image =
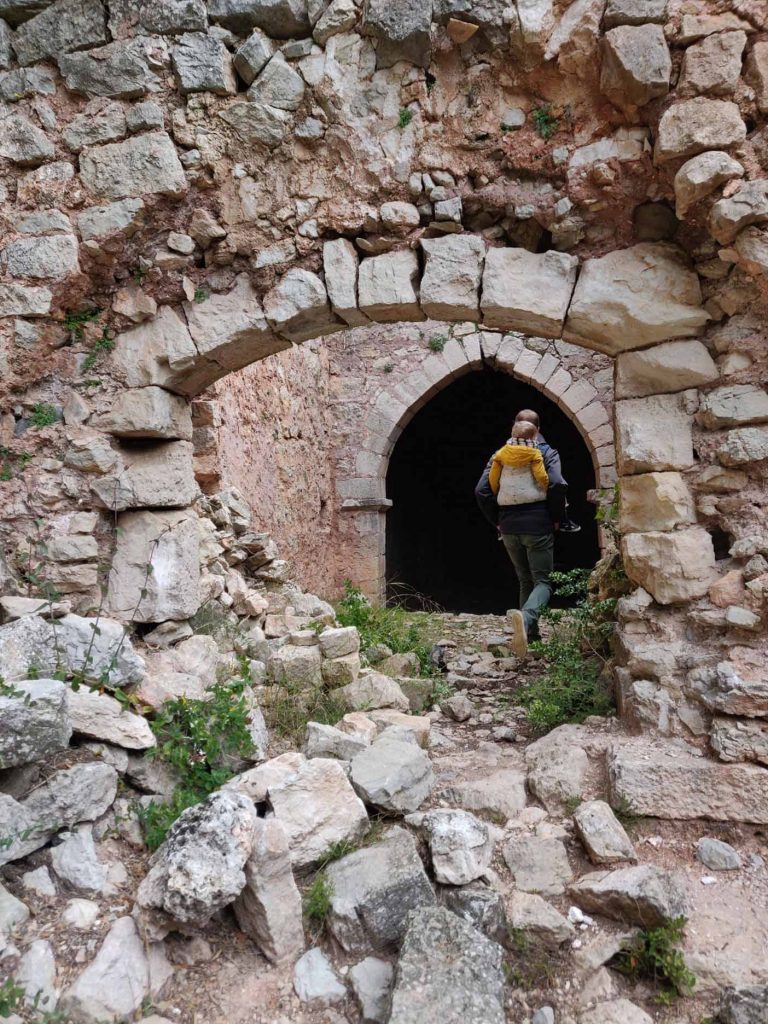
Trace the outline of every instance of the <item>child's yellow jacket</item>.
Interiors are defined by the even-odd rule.
[[[529,469],[537,489],[533,491],[523,485],[520,497],[523,501],[541,500],[546,496],[549,480],[544,464],[542,453],[536,445],[512,442],[507,444],[494,454],[489,475],[489,484],[494,494],[498,497],[501,485],[503,468],[507,468],[514,471]],[[509,504],[517,504],[519,501],[511,500]]]

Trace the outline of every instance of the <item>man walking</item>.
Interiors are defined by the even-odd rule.
[[[497,528],[514,567],[519,581],[521,609],[509,612],[513,633],[513,648],[519,657],[524,657],[528,649],[528,641],[539,638],[538,621],[541,612],[548,604],[552,595],[551,574],[553,569],[554,533],[566,516],[566,484],[563,478],[558,451],[546,444],[539,431],[539,415],[531,410],[522,410],[516,415],[513,436],[508,444],[491,458],[475,490],[475,495],[483,515]],[[538,488],[531,486],[532,471],[528,467],[529,457],[525,459],[514,450],[517,445],[530,449],[533,445],[541,455],[547,478],[546,484],[539,478]],[[535,428],[526,430],[523,425]]]

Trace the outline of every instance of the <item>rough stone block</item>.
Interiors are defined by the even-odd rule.
[[[231,57],[224,44],[214,37],[203,32],[191,32],[183,34],[172,48],[171,55],[178,89],[184,95],[199,92],[210,92],[220,95],[235,94],[237,87]]]
[[[725,96],[732,95],[738,83],[742,68],[742,56],[747,40],[746,32],[739,30],[712,34],[685,49],[678,87],[680,95],[705,94],[717,96]]]
[[[642,397],[679,391],[704,385],[717,380],[720,371],[706,348],[699,340],[665,342],[645,350],[619,354],[616,360],[615,395],[617,399]]]
[[[612,355],[672,338],[697,335],[710,317],[701,305],[702,299],[698,276],[690,269],[686,258],[680,249],[667,243],[642,243],[629,249],[619,250],[584,263],[572,299],[563,335],[565,339]]]
[[[653,99],[668,94],[672,67],[670,55],[663,29],[660,25],[643,24],[636,26],[625,25],[611,29],[605,34],[603,41],[600,89],[614,105],[624,109],[643,106]]]
[[[718,460],[725,466],[745,465],[754,462],[758,462],[768,459],[768,427],[748,427],[729,431],[723,444],[718,448],[717,453]]]
[[[234,66],[237,72],[246,84],[250,85],[272,56],[274,52],[274,43],[261,29],[254,29],[250,36],[236,51],[234,59]]]
[[[129,438],[146,438],[192,440],[192,419],[189,403],[183,398],[172,394],[157,386],[149,386],[145,388],[127,390],[117,396],[109,411],[91,419],[89,425],[118,437]]]
[[[630,580],[644,588],[660,604],[673,604],[682,602],[705,595],[715,576],[715,561],[712,540],[708,532],[699,526],[672,532],[631,533],[622,538],[622,552],[625,569]]]
[[[429,65],[430,55],[430,31],[432,16],[432,0],[364,0],[362,31],[376,40],[376,59],[378,68],[387,68],[401,61],[406,61],[425,68]]]
[[[358,309],[358,278],[359,262],[357,253],[351,241],[341,238],[325,243],[323,247],[323,261],[326,287],[333,312],[350,326],[360,326],[370,322],[367,316]]]
[[[697,97],[672,104],[664,113],[659,124],[655,150],[655,159],[658,164],[674,159],[693,156],[707,150],[722,150],[743,142],[746,136],[746,127],[737,105],[733,102]]]
[[[4,264],[6,272],[12,276],[56,280],[79,272],[78,247],[75,237],[70,235],[19,238],[5,247],[0,256],[0,265]]]
[[[682,395],[654,396],[617,402],[615,409],[618,471],[623,475],[664,470],[676,470],[690,468],[694,463],[692,437],[693,417],[688,411],[684,392]]]
[[[273,109],[288,111],[296,111],[301,104],[305,90],[304,80],[285,59],[282,53],[277,52],[270,60],[252,84],[247,94],[250,101],[266,105]]]
[[[190,369],[198,358],[198,352],[185,323],[170,306],[161,306],[157,316],[118,335],[112,359],[129,387],[141,387],[149,385],[171,386],[179,373]]]
[[[193,458],[193,445],[187,441],[171,441],[134,448],[125,449],[115,471],[97,478],[91,485],[91,490],[103,507],[116,511],[144,507],[167,508],[181,507],[191,504],[200,492],[194,477]]]
[[[331,311],[325,286],[317,275],[303,269],[292,269],[287,272],[278,283],[264,298],[264,313],[276,332],[292,342],[300,342],[339,330],[342,325],[334,316]]]
[[[605,10],[603,24],[605,29],[610,29],[620,25],[641,25],[647,23],[656,23],[663,24],[667,16],[667,0],[608,0]]]
[[[754,423],[768,422],[768,392],[761,388],[748,384],[720,387],[701,395],[699,410],[696,416],[697,422],[710,429],[717,429]]]
[[[622,533],[672,530],[678,525],[696,523],[696,511],[693,496],[681,474],[674,472],[662,472],[623,477],[620,481],[620,529]]]
[[[307,0],[208,0],[208,12],[211,19],[238,33],[245,33],[255,27],[262,29],[269,37],[280,39],[309,36],[311,29]]]
[[[757,180],[741,184],[738,190],[730,196],[718,200],[711,209],[708,228],[717,241],[725,245],[731,244],[746,226],[768,221],[768,180]]]
[[[417,321],[425,319],[419,304],[419,268],[417,254],[412,250],[402,250],[364,259],[359,266],[358,290],[360,310],[372,320],[382,322]]]
[[[19,27],[14,35],[13,46],[20,64],[27,65],[49,58],[54,58],[72,51],[100,45],[109,40],[106,23],[106,12],[101,0],[58,0],[46,9]]]
[[[53,294],[46,287],[27,287],[18,284],[10,283],[0,285],[0,317],[14,317],[18,316],[31,317],[45,316],[49,313]]]
[[[479,321],[479,293],[486,247],[482,239],[469,235],[454,235],[441,238],[421,239],[421,245],[426,255],[426,263],[420,290],[421,308],[428,318],[446,321]]]
[[[152,87],[158,83],[158,79],[150,70],[141,47],[129,41],[120,41],[98,49],[58,56],[58,64],[67,88],[71,91],[87,95],[128,99],[142,97]]]
[[[560,337],[576,279],[578,261],[576,257],[552,251],[540,254],[532,253],[524,249],[491,248],[487,252],[483,277],[481,308],[485,326],[547,337]]]
[[[34,167],[54,157],[55,151],[52,143],[46,134],[26,117],[14,113],[0,119],[0,156],[5,158],[21,166]]]
[[[16,682],[8,685],[10,690],[0,697],[0,770],[26,764],[67,748],[72,730],[67,704],[67,690],[63,683],[52,679],[39,679]]]
[[[683,218],[694,203],[708,195],[725,182],[744,175],[744,167],[726,153],[721,151],[710,151],[695,156],[682,165],[675,176],[674,183],[676,202],[676,213],[679,218]]]
[[[159,194],[177,198],[183,195],[187,188],[187,182],[173,142],[166,132],[158,132],[139,136],[120,143],[110,144],[85,151],[80,158],[81,177],[84,183],[96,196],[114,199],[142,196],[146,194]]]

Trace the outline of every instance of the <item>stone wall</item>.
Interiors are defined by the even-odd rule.
[[[381,462],[402,415],[442,380],[492,356],[554,391],[577,414],[598,401],[590,381],[565,379],[551,354],[525,345],[522,336],[564,341],[616,358],[615,444],[596,448],[616,463],[622,495],[621,544],[628,578],[638,588],[620,611],[621,710],[640,727],[711,737],[719,756],[757,758],[765,736],[766,434],[766,226],[768,222],[768,25],[760,3],[704,4],[580,0],[570,5],[469,5],[416,0],[391,12],[388,0],[265,3],[69,0],[7,0],[0,25],[2,391],[2,541],[22,590],[47,581],[79,606],[98,604],[99,565],[113,563],[106,600],[113,614],[146,622],[188,617],[200,602],[199,561],[211,557],[195,511],[194,432],[216,427],[216,410],[195,398],[230,373],[306,341],[362,324],[433,320],[480,327],[431,354],[397,392],[379,394],[370,413],[370,455],[337,479],[337,494],[350,503],[381,500]],[[144,588],[147,558],[160,551],[165,571]]]

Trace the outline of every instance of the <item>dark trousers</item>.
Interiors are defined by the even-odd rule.
[[[537,631],[537,624],[542,609],[548,605],[552,594],[551,576],[553,569],[554,535],[503,534],[502,539],[517,574],[520,590],[520,604],[524,616],[527,633],[535,635]]]

